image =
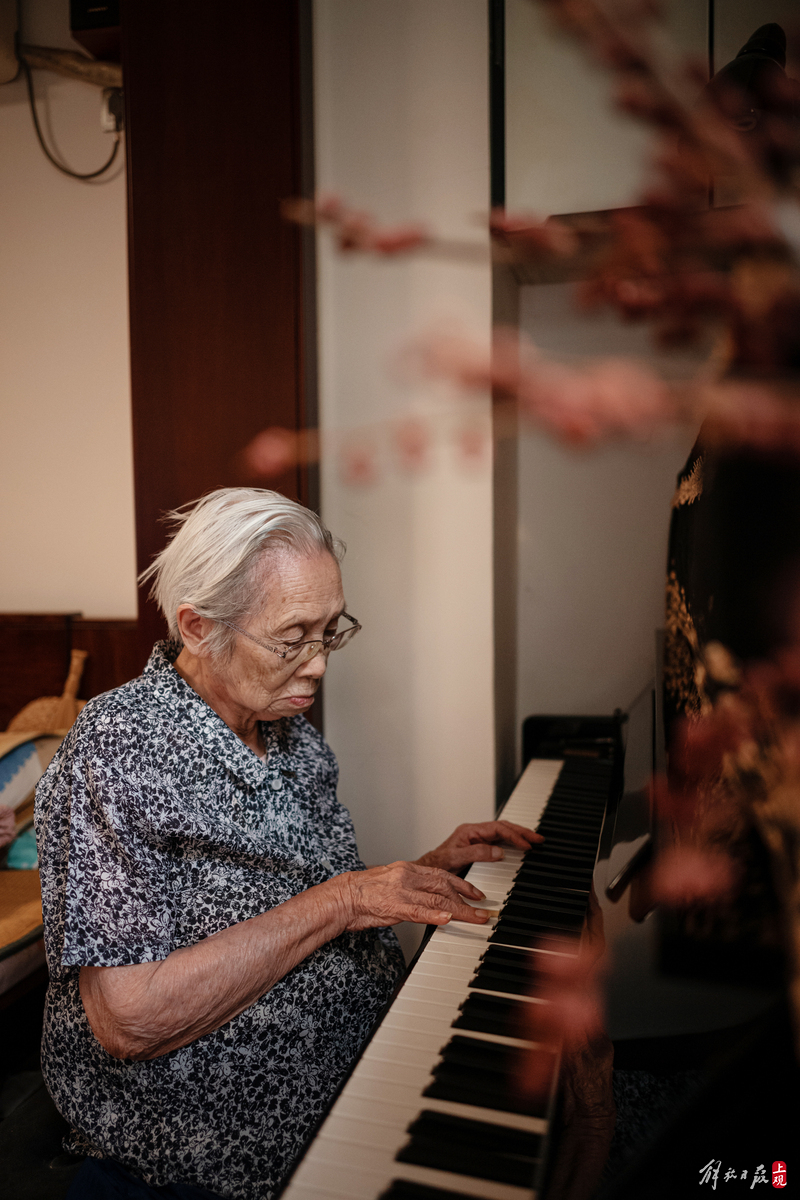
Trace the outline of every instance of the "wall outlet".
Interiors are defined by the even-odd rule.
[[[123,92],[121,88],[107,88],[102,91],[101,127],[104,132],[118,133],[124,129],[124,111]]]

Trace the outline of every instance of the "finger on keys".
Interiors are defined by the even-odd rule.
[[[475,900],[481,900],[485,899],[485,893],[480,890],[476,886],[457,876],[449,876],[452,880],[452,887],[463,896],[468,899]]]
[[[484,895],[463,880],[445,871],[437,871],[435,885],[438,894],[437,903],[442,905],[442,897],[455,919],[472,923],[484,923],[489,919],[484,909],[472,907],[464,902],[463,897],[477,899],[485,899]],[[470,893],[477,893],[472,897]]]
[[[498,829],[500,840],[505,840],[513,845],[526,850],[535,844],[541,843],[545,840],[543,836],[534,830],[506,821],[501,820],[494,823]]]
[[[461,827],[466,835],[467,844],[479,844],[504,843],[527,851],[532,845],[540,843],[545,840],[542,835],[531,829],[503,820],[498,820]]]
[[[453,897],[443,893],[436,896],[434,900],[422,893],[418,893],[413,896],[413,903],[423,911],[432,912],[430,906],[433,901],[438,907],[440,911],[432,910],[441,921],[441,913],[446,913],[448,921],[452,919],[459,921],[476,924],[485,924],[489,919],[486,909],[474,908],[460,902],[457,896]]]
[[[417,869],[425,873],[429,878],[420,886],[429,886],[433,890],[439,890],[439,885],[443,883],[454,889],[467,899],[478,900],[485,900],[485,893],[472,884],[448,871],[438,867],[418,866]],[[459,864],[459,867],[475,860],[471,858],[464,858],[464,862]]]

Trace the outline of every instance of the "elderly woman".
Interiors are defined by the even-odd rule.
[[[273,1197],[399,980],[403,964],[393,923],[485,922],[486,914],[468,904],[483,895],[453,873],[473,861],[501,857],[501,839],[527,848],[539,835],[504,822],[462,826],[441,846],[419,860],[366,869],[359,859],[350,816],[336,799],[337,765],[324,740],[306,719],[332,652],[344,646],[362,627],[346,611],[338,560],[341,548],[315,514],[271,491],[225,488],[207,496],[178,518],[178,531],[147,573],[169,627],[170,641],[157,644],[141,677],[88,703],[38,787],[37,820],[50,983],[43,1035],[42,1066],[51,1095],[73,1129],[67,1148],[88,1156],[70,1190],[73,1196]]]

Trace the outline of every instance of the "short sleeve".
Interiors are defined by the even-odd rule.
[[[169,859],[154,816],[158,798],[143,794],[140,779],[134,781],[102,761],[101,756],[85,753],[72,759],[69,786],[69,842],[61,964],[65,966],[85,965],[112,966],[164,960],[174,947],[175,913],[169,878]]]

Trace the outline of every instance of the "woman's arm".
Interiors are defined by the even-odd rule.
[[[483,900],[482,892],[445,871],[416,863],[400,863],[339,875],[254,918],[233,925],[192,946],[173,951],[162,961],[114,967],[82,966],[80,973],[80,991],[89,1024],[101,1045],[115,1058],[144,1060],[155,1058],[189,1043],[218,1028],[242,1012],[313,951],[344,932],[408,921],[443,925],[452,918],[484,924],[486,915],[464,903],[464,899]]]

